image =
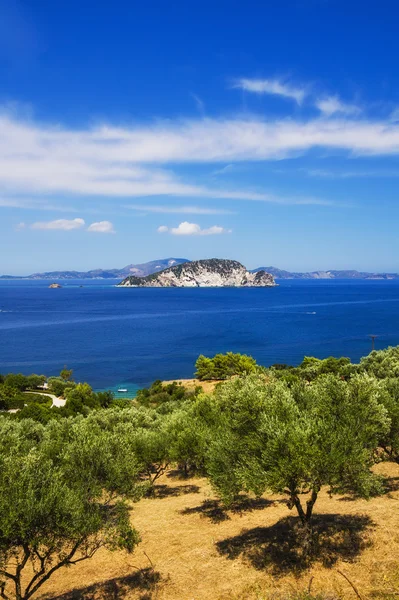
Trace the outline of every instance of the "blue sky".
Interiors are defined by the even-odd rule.
[[[355,268],[367,270],[399,271],[398,200],[399,166],[399,44],[397,34],[399,7],[394,1],[303,0],[168,2],[155,0],[148,2],[85,0],[0,0],[0,273],[23,274],[41,270],[107,268],[169,256],[196,258],[218,257],[235,258],[249,267],[272,265],[292,270]]]

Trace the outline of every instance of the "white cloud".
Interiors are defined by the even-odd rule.
[[[173,235],[188,236],[197,236],[216,235],[220,234],[231,233],[231,231],[219,226],[213,226],[209,228],[203,229],[197,224],[185,221],[179,224],[178,227],[173,228],[169,228],[165,226],[160,226],[157,231],[161,233],[169,232]]]
[[[8,206],[19,202],[28,205],[30,201],[17,199],[15,195],[45,198],[52,195],[119,197],[171,196],[189,198],[211,198],[247,200],[285,204],[332,204],[319,198],[284,198],[260,190],[219,187],[193,184],[178,177],[176,173],[161,167],[166,165],[203,164],[234,164],[242,162],[282,159],[302,155],[311,150],[344,151],[353,156],[364,155],[399,155],[399,124],[388,120],[376,120],[353,118],[348,115],[301,119],[297,118],[269,119],[258,117],[158,121],[149,126],[134,125],[122,127],[107,125],[81,129],[69,129],[25,121],[0,112],[0,192]]]
[[[125,129],[105,126],[80,131],[56,129],[31,125],[0,117],[1,138],[0,143],[0,184],[52,191],[57,189],[84,194],[98,193],[104,195],[112,194],[117,196],[167,194],[184,195],[201,195],[204,191],[209,195],[231,194],[228,190],[209,190],[181,182],[172,172],[159,169],[156,165],[171,163],[202,163],[255,161],[286,157],[305,152],[314,147],[346,150],[360,154],[399,153],[399,126],[387,121],[377,121],[342,119],[313,119],[307,120],[283,119],[271,120],[253,117],[252,118],[210,119],[156,123],[150,127],[133,126]],[[247,194],[246,190],[240,192],[243,198]],[[144,167],[140,163],[153,164]]]
[[[80,218],[76,218],[71,220],[63,219],[56,220],[52,221],[42,222],[36,222],[30,225],[31,229],[40,230],[62,230],[66,231],[78,229],[82,228],[85,224],[84,220]]]
[[[22,222],[21,222],[17,224],[15,228],[16,231],[20,231],[26,228],[26,223]]]
[[[295,87],[278,79],[263,79],[241,78],[234,83],[233,87],[245,90],[253,93],[262,94],[276,95],[288,98],[294,99],[298,104],[302,103],[307,93],[304,87]]]
[[[110,221],[101,221],[99,222],[95,222],[90,225],[87,229],[87,231],[91,232],[106,233],[115,233],[115,231],[113,225]]]
[[[158,205],[134,204],[125,205],[125,208],[137,211],[143,212],[165,214],[187,214],[210,215],[226,215],[237,214],[232,211],[228,210],[194,206],[180,206]]]
[[[325,115],[328,116],[339,113],[345,115],[355,115],[360,113],[361,111],[360,107],[352,104],[348,104],[343,102],[336,96],[330,96],[319,99],[315,102],[316,107]]]

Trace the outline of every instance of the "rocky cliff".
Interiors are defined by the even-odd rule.
[[[128,276],[118,285],[122,287],[271,287],[276,285],[272,275],[264,271],[259,271],[255,273],[251,273],[240,263],[236,261],[223,259],[210,259],[184,263],[144,277]]]

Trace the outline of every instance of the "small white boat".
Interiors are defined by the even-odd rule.
[[[125,388],[120,388],[116,391],[122,393],[122,392],[126,392],[129,391]]]

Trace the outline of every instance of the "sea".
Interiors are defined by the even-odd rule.
[[[14,372],[57,375],[64,366],[73,369],[75,380],[89,382],[95,389],[128,390],[124,395],[133,397],[136,391],[157,379],[170,380],[193,377],[196,359],[201,354],[208,356],[229,351],[251,354],[262,366],[276,363],[299,364],[306,355],[321,358],[345,356],[357,361],[371,351],[371,335],[376,335],[375,344],[376,350],[399,344],[399,280],[279,280],[276,288],[158,288],[117,288],[114,280],[63,280],[61,289],[49,289],[49,280],[0,280],[0,373]]]

